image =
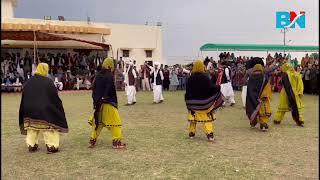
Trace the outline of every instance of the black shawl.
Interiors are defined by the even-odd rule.
[[[209,109],[212,105],[214,105],[214,109],[212,110],[215,110],[220,107],[223,103],[223,96],[220,91],[220,86],[214,84],[210,79],[205,73],[193,73],[189,78],[187,84],[185,96],[186,105],[189,111],[190,110],[205,110]]]
[[[28,124],[28,127],[31,127],[36,124],[43,125],[40,127],[48,128],[52,128],[56,129],[60,132],[67,133],[68,131],[68,127],[65,115],[63,106],[58,94],[57,90],[52,80],[48,78],[43,76],[35,75],[29,79],[26,83],[23,88],[21,101],[19,113],[19,123],[20,129],[22,134],[26,134],[24,124]]]
[[[297,104],[294,92],[293,91],[289,78],[287,73],[282,73],[282,80],[283,88],[284,88],[288,98],[288,104],[292,114],[293,120],[299,125],[303,124],[302,123],[299,118],[299,113]]]
[[[247,61],[245,65],[246,69],[247,70],[252,68],[257,64],[261,64],[263,67],[264,65],[263,59],[258,57],[255,57]]]
[[[92,95],[93,103],[95,107],[103,103],[110,104],[115,107],[117,108],[118,104],[116,90],[114,83],[114,80],[112,72],[109,70],[102,69],[98,74],[97,74],[93,83],[92,90]]]
[[[260,99],[260,97],[263,91],[269,80],[268,81],[268,76],[263,73],[253,73],[249,78],[247,87],[246,106],[246,113],[250,121],[250,124],[255,125],[257,124],[257,118],[261,104]]]

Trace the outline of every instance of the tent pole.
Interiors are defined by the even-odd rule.
[[[36,58],[36,35],[35,31],[33,31],[34,39],[34,50],[33,48],[34,53],[33,64],[35,64]]]
[[[110,50],[112,54],[112,58],[114,59],[114,53],[112,47],[112,45],[108,46],[110,47]],[[108,57],[108,54],[107,55]]]
[[[119,59],[118,56],[119,47],[118,49],[117,47],[117,59]]]
[[[219,58],[218,49],[219,48],[216,49],[217,59]],[[219,62],[219,61],[220,60],[216,61]]]

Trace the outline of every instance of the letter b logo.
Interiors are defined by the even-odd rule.
[[[284,28],[284,27],[289,25],[291,23],[290,20],[290,13],[288,12],[276,12],[276,28]]]

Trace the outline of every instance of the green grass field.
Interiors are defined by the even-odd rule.
[[[123,121],[123,128],[124,140],[128,145],[128,150],[112,150],[111,145],[111,135],[107,128],[103,130],[97,142],[97,147],[93,149],[88,149],[89,134],[91,129],[87,122],[88,117],[93,113],[92,107],[91,92],[60,93],[65,110],[70,132],[66,134],[62,134],[59,154],[47,154],[42,138],[40,142],[40,151],[30,154],[25,143],[25,136],[21,135],[18,126],[18,114],[21,95],[15,94],[2,94],[1,126],[2,152],[2,179],[140,179],[318,179],[319,174],[318,157],[319,151],[318,146],[319,140],[318,131],[319,127],[318,96],[304,96],[305,110],[305,128],[297,127],[288,112],[282,124],[275,126],[271,122],[269,132],[262,132],[257,129],[251,129],[240,99],[240,93],[236,91],[236,107],[227,107],[217,112],[217,119],[215,123],[215,136],[216,140],[213,144],[208,142],[200,124],[194,140],[188,139],[188,123],[186,119],[186,108],[184,102],[184,92],[164,92],[165,103],[152,106],[152,92],[138,92],[136,106],[124,106],[126,99],[123,92],[118,93],[120,115]],[[278,102],[279,94],[273,94],[272,105],[274,112]]]

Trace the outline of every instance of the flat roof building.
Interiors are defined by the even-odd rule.
[[[109,48],[108,55],[117,58],[123,57],[124,60],[128,59],[132,60],[136,60],[138,66],[142,64],[146,61],[157,61],[163,64],[165,64],[162,57],[162,35],[161,26],[137,25],[121,24],[80,21],[65,21],[60,16],[59,20],[53,20],[39,19],[15,18],[14,13],[14,9],[18,4],[16,0],[1,0],[1,16],[2,20],[1,25],[1,30],[35,31],[52,33],[68,37],[101,43],[109,44],[111,48]],[[64,49],[71,51],[74,49],[92,49],[94,50],[101,49],[101,47],[74,41],[42,41],[37,43],[37,47],[40,49]],[[2,40],[1,43],[2,47],[7,48],[17,48],[28,49],[33,48],[33,41],[28,41]]]

